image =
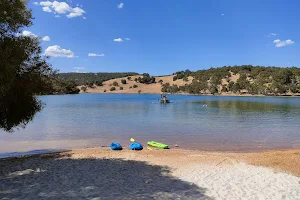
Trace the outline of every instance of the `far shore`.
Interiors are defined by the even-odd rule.
[[[242,153],[210,152],[186,150],[154,150],[145,149],[141,151],[124,150],[120,151],[113,151],[108,148],[91,148],[73,150],[65,152],[17,158],[0,159],[0,174],[1,180],[0,197],[9,199],[17,197],[21,199],[54,198],[105,199],[228,199],[296,199],[300,196],[300,149],[264,151],[255,153]]]

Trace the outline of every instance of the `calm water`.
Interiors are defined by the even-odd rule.
[[[129,138],[133,137],[143,143],[149,140],[161,141],[170,145],[178,144],[180,148],[207,150],[223,150],[238,151],[283,148],[300,148],[300,98],[250,97],[189,96],[179,95],[169,95],[173,103],[165,105],[158,103],[159,95],[103,94],[81,94],[79,95],[43,96],[42,101],[46,103],[45,107],[25,129],[16,130],[12,133],[1,132],[0,153],[7,152],[47,149],[61,149],[108,146],[112,141],[119,141],[126,147],[129,143]]]

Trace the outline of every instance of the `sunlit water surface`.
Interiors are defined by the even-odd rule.
[[[124,146],[128,146],[131,137],[145,144],[149,139],[169,144],[172,149],[178,143],[179,148],[205,150],[252,151],[268,149],[289,148],[300,148],[300,98],[284,97],[234,97],[169,95],[172,103],[164,105],[158,102],[159,95],[113,94],[80,94],[76,95],[43,96],[39,98],[46,104],[44,108],[25,129],[15,130],[12,134],[0,130],[0,153],[9,152],[16,152],[45,149],[66,149],[107,146],[112,142],[120,142]]]

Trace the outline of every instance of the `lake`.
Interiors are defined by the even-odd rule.
[[[300,98],[286,97],[237,97],[213,96],[168,95],[173,102],[165,105],[158,102],[160,95],[146,94],[80,94],[76,95],[43,96],[39,98],[45,103],[45,108],[25,127],[10,133],[0,130],[0,153],[9,152],[16,152],[46,149],[65,149],[108,146],[112,142],[120,142],[124,146],[128,146],[131,136],[144,144],[149,140],[153,140],[169,144],[170,148],[175,148],[173,144],[178,144],[179,148],[203,150],[244,151],[251,151],[284,148],[300,148]]]

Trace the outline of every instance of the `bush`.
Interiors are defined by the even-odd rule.
[[[86,92],[87,88],[84,86],[82,86],[81,89],[83,92]]]
[[[120,90],[123,90],[123,87],[120,87]]]
[[[138,82],[138,79],[136,78],[133,80],[136,82]]]
[[[137,88],[139,86],[137,85],[133,85],[133,88]]]
[[[106,88],[104,91],[105,94],[106,90]]]
[[[131,77],[127,77],[127,80],[131,80]]]
[[[98,86],[103,86],[103,83],[99,81],[97,81],[94,83]]]
[[[141,90],[139,90],[138,92],[140,95],[141,91]]]
[[[132,86],[130,86],[129,89],[132,89]]]
[[[125,79],[122,79],[121,82],[122,84],[126,84],[127,83]]]
[[[188,82],[188,77],[184,77],[183,80],[183,81]]]
[[[115,87],[111,87],[110,90],[111,91],[115,91],[117,89]]]
[[[115,81],[114,83],[113,81],[113,86],[118,86],[119,84]]]

